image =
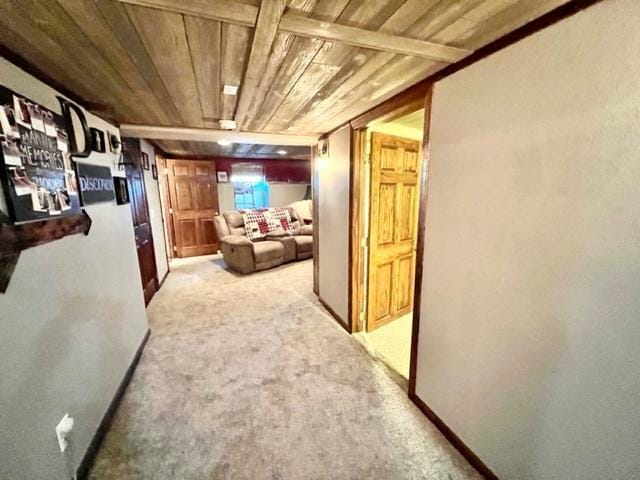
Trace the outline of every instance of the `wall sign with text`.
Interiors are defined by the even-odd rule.
[[[112,176],[110,167],[101,166],[78,162],[76,164],[82,201],[83,206],[98,203],[114,201],[115,197],[114,181]]]
[[[14,222],[23,222],[46,219],[80,212],[80,205],[76,175],[70,155],[69,137],[64,117],[41,106],[7,88],[0,86],[0,175],[11,218]]]

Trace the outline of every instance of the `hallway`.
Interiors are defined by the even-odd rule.
[[[393,382],[356,341],[348,336],[321,307],[312,291],[312,261],[304,261],[241,278],[225,270],[219,256],[180,260],[149,307],[150,337],[136,371],[93,465],[90,479],[344,479],[433,479],[456,480],[481,478],[408,399],[405,392]]]

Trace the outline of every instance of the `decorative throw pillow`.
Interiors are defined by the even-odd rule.
[[[277,230],[282,230],[291,235],[291,226],[290,228],[291,217],[289,211],[285,208],[270,208],[266,209],[247,210],[242,213],[246,234],[249,239],[253,241],[265,238],[268,234]]]

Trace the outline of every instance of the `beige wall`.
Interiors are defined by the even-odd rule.
[[[307,184],[279,183],[269,183],[269,194],[270,206],[275,207],[283,207],[297,201],[303,200],[308,186]]]
[[[218,194],[219,208],[220,213],[235,210],[234,188],[232,182],[226,183],[217,183]]]
[[[418,394],[501,479],[587,480],[640,478],[640,316],[640,100],[638,48],[640,44],[640,3],[635,0],[610,0],[594,6],[436,84],[433,103],[430,166],[421,317],[417,371]]]
[[[72,477],[112,399],[147,329],[147,323],[129,206],[110,202],[93,205],[86,208],[93,221],[89,236],[75,235],[24,251],[21,255],[7,292],[0,296],[0,478],[13,480],[68,479]],[[0,58],[0,83],[55,111],[61,111],[54,91],[4,60]],[[55,426],[67,411],[75,420],[71,448],[61,455],[55,436]],[[113,166],[117,159],[114,154],[93,153],[85,162]],[[89,125],[115,133],[117,128],[87,113]]]
[[[350,129],[347,125],[329,136],[329,154],[327,158],[317,162],[318,188],[318,218],[316,222],[319,234],[319,296],[328,305],[346,322],[348,322],[348,288],[349,266],[348,262],[349,244],[349,195],[350,143]]]
[[[161,282],[169,269],[166,246],[162,206],[161,207],[159,184],[158,180],[154,179],[151,167],[150,170],[143,170],[150,220],[154,243],[155,256],[158,278]],[[154,147],[150,143],[141,138],[141,150],[149,156],[150,165],[154,165],[156,161]]]

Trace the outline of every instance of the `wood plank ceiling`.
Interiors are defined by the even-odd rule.
[[[235,119],[241,131],[322,134],[452,63],[569,0],[263,0],[83,0],[5,0],[0,3],[1,44],[84,100],[91,110],[121,123],[217,128],[219,119]],[[238,96],[223,94],[223,85],[239,85]],[[189,149],[188,142],[173,143],[174,148]]]
[[[186,157],[219,157],[242,158],[273,159],[281,158],[295,160],[311,160],[311,148],[307,146],[294,146],[270,145],[239,143],[233,143],[227,146],[222,146],[215,142],[182,141],[160,140],[154,140],[153,143],[163,151],[169,153],[173,156]]]

